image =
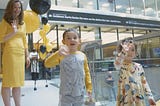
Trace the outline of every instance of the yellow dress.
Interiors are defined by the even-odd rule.
[[[26,35],[26,31],[25,24],[21,25],[18,26],[18,30],[15,36],[5,42],[3,41],[4,37],[5,36],[10,33],[13,32],[13,28],[3,19],[0,24],[0,43],[2,43],[4,44],[2,52],[2,67],[3,73],[2,86],[5,87],[19,87],[24,85],[24,81],[25,63],[25,49],[27,48]]]

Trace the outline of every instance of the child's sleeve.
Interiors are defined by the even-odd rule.
[[[64,58],[58,54],[58,51],[56,52],[55,53],[51,55],[47,58],[46,59],[44,63],[45,67],[50,68],[55,66],[59,64],[61,59]]]
[[[87,91],[88,92],[92,93],[92,83],[90,74],[90,70],[89,69],[87,57],[85,56],[84,66],[85,74],[85,83]]]
[[[143,89],[145,94],[148,99],[153,99],[153,96],[150,88],[145,76],[145,73],[143,68],[140,64],[141,72],[142,70],[141,77],[141,81]]]

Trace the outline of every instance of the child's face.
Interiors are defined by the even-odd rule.
[[[80,45],[80,40],[77,34],[73,32],[67,32],[65,35],[64,39],[61,41],[66,45],[67,45],[70,50],[74,50],[72,49],[77,50],[79,43]]]
[[[132,43],[130,43],[129,46],[129,50],[127,52],[127,57],[125,58],[129,59],[133,59],[134,58],[136,54],[135,45]]]

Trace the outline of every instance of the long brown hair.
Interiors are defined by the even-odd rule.
[[[21,25],[23,24],[23,16],[24,16],[22,3],[21,2],[20,0],[10,0],[7,5],[5,11],[3,18],[10,24],[13,22],[13,8],[15,3],[19,2],[21,5],[21,11],[18,17],[18,24]]]

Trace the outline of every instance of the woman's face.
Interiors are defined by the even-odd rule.
[[[16,2],[13,7],[13,17],[15,18],[19,16],[21,12],[21,6],[20,2]]]

